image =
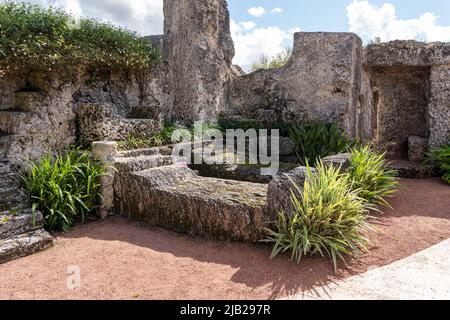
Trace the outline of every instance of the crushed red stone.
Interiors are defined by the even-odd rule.
[[[387,209],[377,225],[383,232],[375,236],[374,245],[369,253],[347,260],[347,266],[340,264],[338,274],[334,273],[331,260],[314,257],[306,258],[298,265],[291,262],[288,256],[281,256],[269,261],[270,246],[260,244],[224,243],[194,239],[160,229],[144,227],[117,217],[76,227],[72,232],[58,236],[56,245],[50,250],[0,265],[0,299],[271,299],[284,297],[342,278],[365,272],[368,268],[385,265],[406,257],[440,242],[450,237],[450,188],[438,179],[401,180],[402,188],[391,201],[392,209]],[[81,271],[81,288],[71,290],[67,289],[67,268],[73,265],[79,266]]]

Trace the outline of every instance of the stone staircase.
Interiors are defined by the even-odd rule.
[[[11,146],[16,140],[17,135],[21,133],[21,125],[24,119],[29,116],[27,112],[14,110],[1,110],[0,113],[0,264],[11,260],[29,255],[48,248],[53,245],[53,237],[43,229],[43,216],[39,211],[33,216],[29,197],[21,187],[20,178],[17,173],[13,172],[13,169],[8,158],[8,151]]]

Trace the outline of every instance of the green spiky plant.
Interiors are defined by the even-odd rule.
[[[84,222],[86,216],[94,212],[99,205],[101,198],[101,189],[100,178],[105,174],[106,170],[105,166],[91,160],[89,152],[81,152],[76,149],[54,155],[48,154],[37,161],[30,161],[30,169],[23,172],[21,175],[25,188],[30,195],[33,206],[33,211],[38,210],[42,212],[44,217],[44,224],[47,230],[52,231],[68,231],[76,221]]]
[[[291,252],[291,259],[300,263],[303,256],[312,255],[331,256],[336,271],[338,258],[344,259],[344,255],[350,255],[364,251],[369,243],[368,233],[374,230],[367,221],[367,213],[371,206],[358,196],[358,190],[352,190],[347,175],[341,174],[339,169],[329,166],[324,166],[320,161],[317,165],[317,171],[315,174],[308,165],[307,170],[307,176],[302,190],[296,183],[292,182],[293,188],[291,195],[293,210],[292,216],[288,216],[281,211],[274,230],[268,230],[268,236],[266,242],[274,243],[271,259],[282,252]]]
[[[433,150],[428,153],[427,154],[425,158],[426,162],[435,164],[443,174],[442,178],[445,183],[450,184],[450,145],[445,145],[441,147]]]
[[[359,148],[354,148],[350,153],[350,166],[347,172],[351,188],[354,190],[358,190],[358,195],[367,202],[376,205],[389,206],[385,198],[392,196],[396,191],[398,184],[396,179],[397,171],[388,169],[388,163],[384,153],[379,153],[375,151],[369,146],[364,146]]]
[[[303,165],[307,163],[314,163],[321,158],[337,154],[345,151],[350,147],[354,146],[355,142],[348,138],[344,132],[340,131],[335,124],[329,124],[315,123],[317,124],[305,125],[293,125],[288,128],[290,138],[294,141],[296,147],[296,151],[299,162]]]

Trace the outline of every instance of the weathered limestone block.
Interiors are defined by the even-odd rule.
[[[276,221],[279,213],[283,212],[288,215],[291,215],[293,210],[292,201],[292,191],[301,200],[301,195],[295,189],[292,182],[296,183],[301,191],[308,176],[307,169],[306,167],[298,167],[286,173],[281,173],[274,179],[269,184],[267,197],[268,201],[268,214],[271,220],[272,221]],[[311,168],[312,172],[314,173],[316,169]]]
[[[225,84],[231,77],[231,68],[234,50],[230,29],[230,19],[226,0],[205,0],[201,1],[181,0],[165,0],[164,5],[165,21],[164,25],[165,43],[168,55],[167,59],[170,71],[168,75],[170,79],[172,96],[171,119],[178,121],[188,123],[198,120],[215,120],[219,112],[224,109],[225,99]]]
[[[110,141],[124,141],[130,136],[144,138],[150,138],[153,134],[161,129],[159,121],[152,119],[131,119],[125,118],[116,114],[113,106],[109,104],[97,103],[84,103],[79,105],[77,112],[79,121],[80,135],[80,140],[85,144],[89,144],[95,141],[109,140]]]
[[[450,43],[444,43],[440,42],[432,43],[427,43],[410,40],[406,41],[402,40],[398,40],[389,42],[369,45],[366,49],[364,63],[373,67],[391,67],[412,66],[423,67],[435,65],[446,65],[450,64]]]
[[[224,116],[240,115],[246,118],[258,120],[263,120],[268,118],[272,121],[295,122],[334,122],[353,137],[359,130],[355,128],[357,109],[359,105],[359,95],[361,87],[362,67],[362,40],[353,33],[313,33],[299,32],[294,35],[294,46],[291,58],[284,67],[276,69],[258,71],[235,79],[230,89],[229,100],[229,108]]]
[[[414,41],[393,41],[388,43],[374,44],[367,47],[365,51],[365,59],[364,63],[372,82],[373,87],[372,94],[373,99],[365,102],[367,106],[373,109],[375,116],[373,123],[373,129],[378,147],[386,150],[393,156],[406,158],[408,154],[408,136],[419,136],[429,138],[429,147],[433,148],[450,141],[450,96],[448,88],[450,87],[450,43],[425,43]]]
[[[422,137],[414,136],[410,136],[408,139],[408,157],[410,161],[421,161],[428,150],[428,139]]]
[[[350,159],[351,155],[347,153],[343,153],[345,154],[340,154],[327,157],[323,158],[322,161],[324,165],[331,165],[336,168],[340,168],[343,171],[347,170],[350,166]]]
[[[430,129],[429,148],[435,148],[445,144],[450,144],[450,62],[448,66],[431,67],[430,84],[430,88],[431,94],[429,107]],[[450,44],[448,55],[450,60]]]
[[[48,233],[42,229],[38,229],[38,230],[25,233],[12,237],[0,241],[0,264],[29,255],[33,254],[37,252],[45,250],[53,246],[54,242],[54,238]]]
[[[266,206],[267,185],[244,182],[201,177],[195,174],[195,172],[185,167],[173,165],[133,173],[122,178],[121,194],[116,199],[117,207],[123,214],[139,221],[195,236],[225,240],[256,241],[262,239],[264,227],[267,227]]]

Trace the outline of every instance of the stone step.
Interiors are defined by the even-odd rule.
[[[30,200],[28,195],[24,191],[19,189],[12,188],[8,189],[0,190],[0,212],[6,211],[21,210],[25,209],[30,207]]]
[[[0,241],[0,264],[16,259],[23,257],[48,249],[53,246],[54,242],[53,237],[49,233],[42,229],[37,230],[33,231],[14,236]]]
[[[119,152],[119,156],[125,158],[137,157],[142,156],[163,155],[171,155],[172,149],[169,147],[153,147],[151,148],[147,148],[131,150],[123,151]]]
[[[117,170],[122,173],[127,172],[132,172],[145,170],[147,169],[170,165],[172,164],[172,157],[167,155],[149,155],[151,156],[126,157],[128,158],[121,157],[117,158],[114,165]]]
[[[30,113],[18,111],[0,111],[0,131],[8,135],[24,133],[26,129],[24,125],[31,120],[32,114]]]
[[[14,212],[8,211],[0,213],[0,240],[4,239],[24,233],[34,231],[43,227],[43,217],[42,213],[38,211],[33,215],[31,208],[23,211]]]

